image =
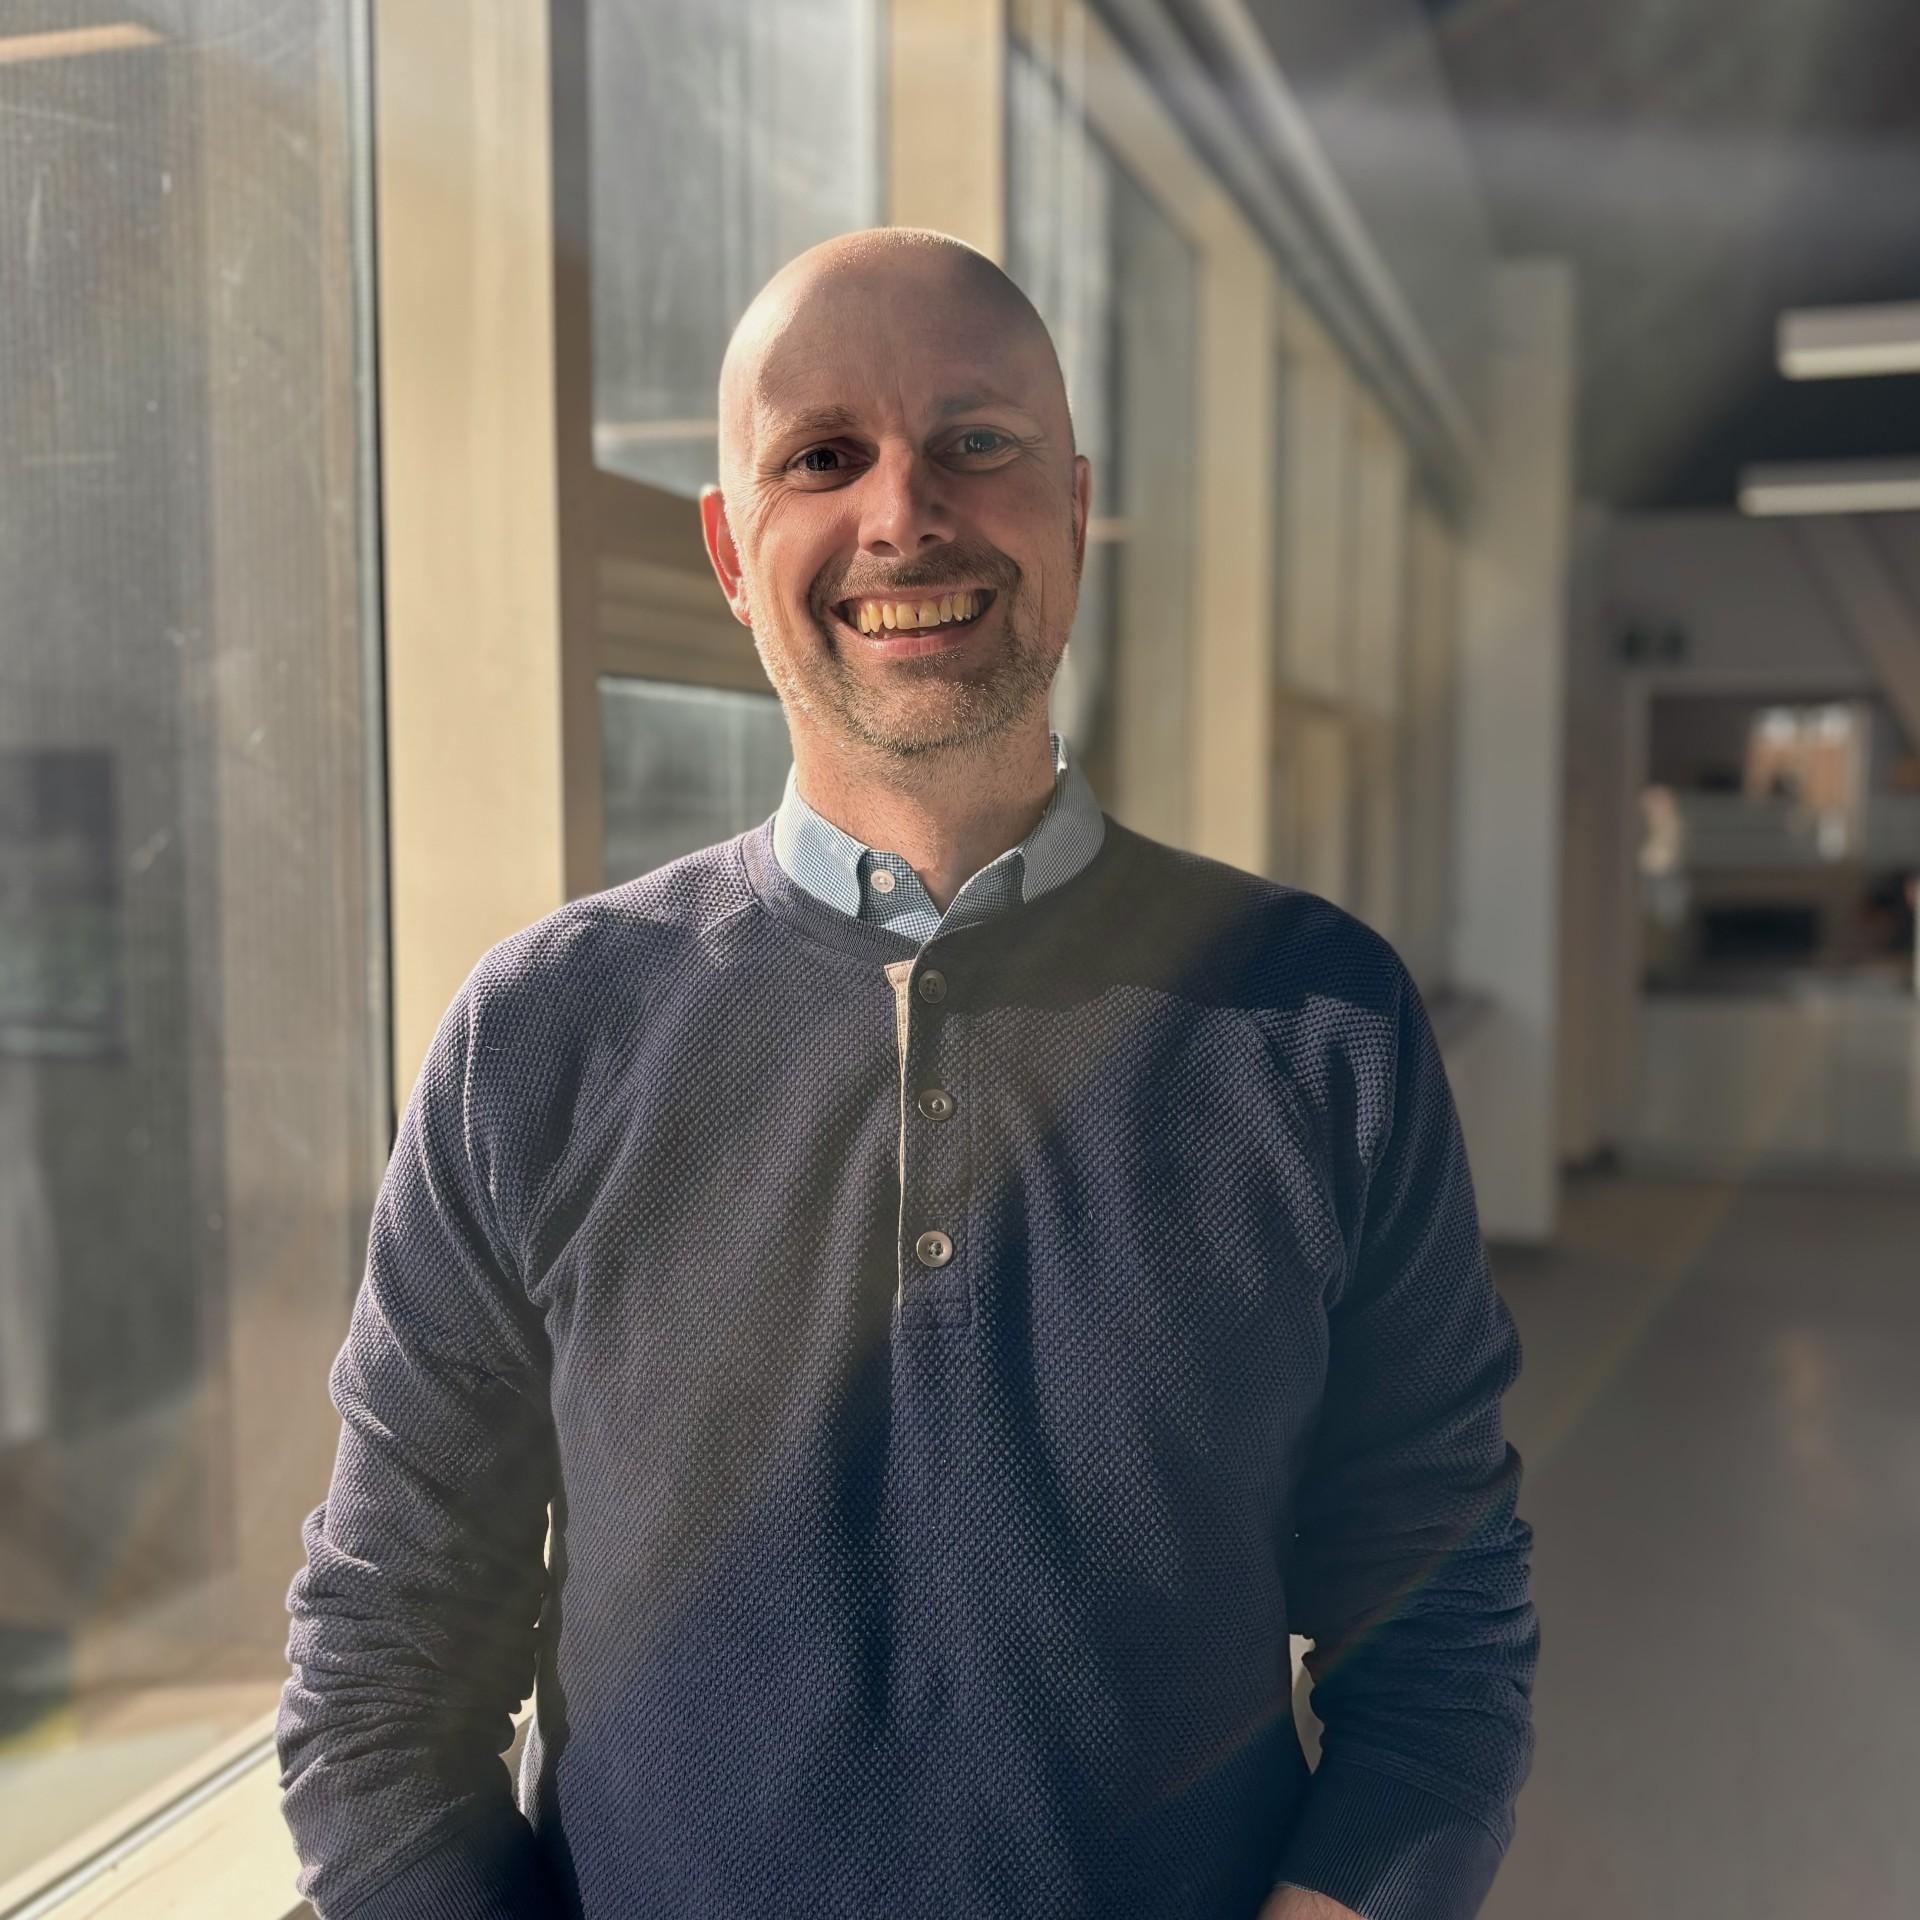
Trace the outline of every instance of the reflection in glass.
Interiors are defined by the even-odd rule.
[[[750,298],[777,268],[812,244],[880,219],[878,19],[873,0],[590,0],[595,438],[600,465],[687,496],[716,479],[715,391],[724,345]]]
[[[347,0],[154,0],[136,30],[102,39],[97,7],[36,6],[39,55],[0,62],[0,905],[0,1883],[271,1708],[284,1672],[284,1593],[302,1515],[323,1493],[337,1425],[324,1393],[325,1368],[346,1324],[384,1130],[377,845],[369,826],[371,645],[364,628]]]
[[[609,676],[599,682],[602,735],[605,878],[610,886],[636,877],[688,853],[727,839],[765,820],[778,805],[792,757],[784,717],[776,697],[766,695]]]

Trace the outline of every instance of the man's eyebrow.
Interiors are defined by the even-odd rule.
[[[767,437],[785,440],[795,437],[810,437],[843,431],[857,424],[857,416],[853,409],[843,405],[830,405],[789,413],[773,408],[762,408],[760,423],[762,433]]]
[[[993,409],[1012,409],[1030,418],[1034,417],[1033,409],[1016,396],[982,387],[944,396],[936,402],[934,410],[937,416],[945,418],[960,414]]]

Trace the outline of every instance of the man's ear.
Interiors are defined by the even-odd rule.
[[[1075,577],[1079,578],[1083,569],[1090,517],[1092,493],[1092,472],[1090,460],[1084,455],[1076,455],[1074,462],[1073,503],[1072,515],[1075,546]]]
[[[711,484],[702,490],[699,501],[704,541],[713,568],[731,609],[741,624],[751,627],[751,617],[739,557],[719,487]]]

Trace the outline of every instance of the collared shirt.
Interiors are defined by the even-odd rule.
[[[1097,854],[1105,837],[1105,821],[1092,790],[1058,734],[1052,735],[1056,780],[1054,793],[1040,820],[1024,840],[969,877],[942,915],[909,863],[897,854],[870,848],[824,819],[800,796],[792,770],[773,827],[773,847],[781,868],[798,887],[841,912],[923,943],[938,933],[985,921],[1038,898],[1078,875]]]

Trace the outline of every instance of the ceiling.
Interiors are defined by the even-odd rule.
[[[1582,493],[1622,509],[1729,504],[1743,462],[1920,454],[1920,377],[1790,383],[1774,369],[1774,321],[1784,307],[1920,298],[1920,4],[1915,0],[1424,0],[1446,80],[1465,126],[1503,254],[1554,253],[1574,261],[1580,280],[1579,464]]]

